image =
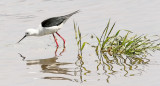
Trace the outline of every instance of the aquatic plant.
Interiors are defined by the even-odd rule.
[[[96,52],[100,51],[101,52],[107,54],[105,55],[109,54],[107,55],[115,57],[117,56],[124,55],[128,57],[132,57],[132,59],[138,59],[135,57],[141,58],[145,57],[150,54],[149,51],[150,50],[154,51],[156,50],[160,50],[160,43],[155,44],[157,43],[155,42],[160,40],[160,39],[157,35],[156,37],[158,37],[157,39],[153,40],[149,39],[147,35],[143,35],[139,36],[138,35],[134,35],[130,37],[129,37],[132,33],[132,32],[128,30],[123,30],[127,32],[124,36],[119,35],[122,30],[118,30],[115,35],[110,36],[111,33],[115,25],[115,22],[112,26],[110,30],[109,29],[110,19],[100,38],[99,39],[96,35],[96,37],[98,41],[98,46],[96,46]]]
[[[80,80],[81,80],[81,82],[85,81],[85,80],[82,80],[82,72],[84,72],[84,75],[86,75],[87,73],[90,73],[90,70],[88,70],[83,66],[84,65],[84,62],[82,57],[82,52],[86,44],[88,44],[89,45],[89,43],[88,42],[82,42],[82,36],[81,36],[81,32],[80,32],[79,26],[77,26],[77,24],[74,22],[74,31],[75,31],[75,38],[77,42],[77,46],[78,46],[78,54],[77,57],[78,58],[77,61],[75,63],[77,65],[77,68],[76,69],[80,69],[78,71],[81,73],[79,75],[80,75]],[[75,75],[77,75],[77,73],[75,72]],[[78,81],[77,79],[76,81]],[[83,71],[83,70],[85,70]],[[85,71],[85,72],[84,71]]]
[[[83,42],[82,44],[82,38],[81,33],[79,27],[79,25],[78,27],[74,21],[74,28],[75,34],[75,38],[77,42],[78,50],[78,55],[79,53],[82,57],[82,52],[86,44],[91,45],[87,42]]]
[[[114,35],[110,35],[115,25],[115,22],[109,30],[110,21],[110,19],[100,38],[96,36],[98,43],[98,44],[99,45],[95,46],[95,50],[98,57],[97,64],[98,62],[97,69],[98,71],[101,65],[103,69],[105,74],[108,76],[107,81],[108,82],[109,82],[110,74],[113,74],[117,71],[113,70],[115,64],[119,65],[120,66],[124,68],[120,69],[124,71],[127,72],[123,75],[126,76],[129,74],[129,70],[135,69],[135,70],[137,69],[139,64],[149,64],[147,63],[151,60],[147,58],[147,55],[150,55],[150,51],[153,51],[160,50],[160,43],[156,43],[160,40],[160,37],[156,36],[152,36],[152,39],[150,39],[147,35],[143,35],[137,36],[139,35],[133,35],[133,32],[129,31],[130,30],[118,30]],[[120,33],[121,31],[125,31],[126,33],[124,36],[120,35]],[[136,74],[130,74],[130,76],[134,76]]]
[[[150,51],[153,51],[160,50],[160,43],[157,42],[160,40],[160,37],[158,36],[154,36],[140,35],[140,36],[128,30],[119,30],[114,34],[112,32],[116,23],[113,23],[113,24],[110,29],[110,19],[107,24],[107,25],[103,31],[101,36],[99,37],[95,35],[96,39],[97,39],[98,43],[95,47],[95,45],[91,45],[96,48],[95,49],[96,55],[97,53],[98,60],[96,60],[97,64],[97,72],[102,69],[107,77],[106,81],[109,83],[110,76],[114,74],[119,71],[114,69],[116,65],[116,69],[118,64],[120,70],[125,72],[124,76],[133,76],[137,74],[135,73],[129,73],[129,71],[134,70],[140,71],[137,73],[140,74],[141,74],[143,70],[144,69],[139,68],[139,64],[148,64],[150,60],[150,59],[147,58],[148,55],[150,55]],[[82,42],[82,38],[80,30],[76,23],[74,21],[75,40],[76,38],[78,49],[78,59],[75,63],[79,68],[80,74],[80,78],[82,82],[82,70],[83,70],[87,71],[83,74],[85,75],[88,73],[90,73],[90,71],[88,70],[83,66],[84,64],[82,56],[82,52],[86,44],[90,44],[87,42]],[[123,31],[123,35],[121,35],[121,32]],[[96,73],[99,75],[100,75],[100,73]],[[112,33],[113,35],[110,34]]]

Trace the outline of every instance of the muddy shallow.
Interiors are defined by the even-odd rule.
[[[114,31],[121,29],[127,29],[132,31],[138,34],[160,34],[160,23],[160,10],[160,1],[158,0],[151,1],[147,0],[140,0],[130,1],[126,0],[122,1],[98,0],[48,0],[33,1],[23,0],[1,0],[0,3],[0,43],[0,82],[0,86],[36,86],[34,85],[43,86],[54,86],[52,85],[61,86],[77,86],[81,85],[90,86],[103,86],[108,84],[111,86],[118,86],[116,85],[125,86],[141,86],[157,86],[160,84],[159,79],[160,81],[160,65],[159,52],[153,53],[153,56],[147,56],[151,59],[150,64],[144,65],[139,65],[139,70],[135,70],[131,71],[132,76],[129,74],[125,76],[126,72],[122,70],[115,73],[109,76],[104,75],[102,70],[97,71],[96,67],[98,64],[96,63],[97,57],[94,51],[94,48],[87,46],[84,48],[83,55],[84,67],[88,70],[90,70],[90,72],[83,71],[81,74],[80,69],[77,64],[77,48],[76,41],[74,37],[73,20],[77,22],[83,35],[89,34],[82,40],[88,42],[92,44],[96,44],[96,40],[89,37],[93,33],[100,37],[102,31],[110,18],[112,23],[116,21],[117,23]],[[45,36],[41,37],[29,37],[23,40],[19,45],[15,43],[24,35],[24,31],[28,28],[37,28],[41,21],[49,17],[63,15],[71,12],[76,10],[80,8],[81,12],[75,15],[68,20],[64,26],[59,32],[66,40],[66,50],[60,56],[59,53],[63,51],[63,46],[62,40],[58,37],[58,42],[60,43],[60,47],[57,52],[57,56],[55,56],[56,45],[52,36],[52,35]],[[18,53],[25,57],[25,61]],[[119,67],[114,67],[114,69],[119,70]],[[106,81],[109,80],[109,83]]]

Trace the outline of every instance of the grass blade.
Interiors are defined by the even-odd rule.
[[[110,22],[110,19],[105,29],[105,33],[103,41],[103,43],[106,38],[106,35],[108,31]]]
[[[110,18],[109,21],[107,25],[102,34],[100,40],[101,42],[101,38],[102,39],[105,32],[107,33],[107,29],[108,31],[107,27],[108,29],[110,22]]]
[[[77,41],[77,31],[76,24],[73,20],[74,24],[74,28],[75,34],[75,38]]]
[[[86,44],[91,45],[87,42],[83,42],[81,49],[82,51],[83,49]]]
[[[102,48],[100,49],[103,49],[105,45],[108,41],[110,38],[109,36],[102,44]]]
[[[112,27],[110,31],[107,36],[107,38],[108,38],[114,27],[116,22],[115,22]]]
[[[122,30],[118,30],[115,36],[115,37],[119,35],[119,32]]]
[[[96,36],[98,42],[98,46],[102,47],[101,46],[101,42],[100,39]]]

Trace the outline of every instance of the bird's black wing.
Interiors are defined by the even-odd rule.
[[[41,23],[42,27],[47,27],[58,26],[59,25],[67,19],[66,17],[62,16],[58,17],[53,17],[45,20]]]
[[[45,20],[41,23],[42,27],[48,27],[57,26],[64,22],[65,23],[67,19],[73,15],[74,14],[78,13],[80,11],[78,10],[76,11],[71,13],[63,16],[55,17],[50,18]]]

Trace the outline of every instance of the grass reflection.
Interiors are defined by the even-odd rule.
[[[107,76],[106,80],[109,84],[109,80],[111,76],[116,74],[121,71],[121,72],[125,72],[124,73],[123,75],[127,77],[128,76],[134,76],[138,74],[141,74],[143,70],[141,67],[143,66],[139,64],[141,64],[146,65],[144,64],[148,64],[149,60],[150,59],[137,59],[139,57],[134,57],[135,59],[133,59],[133,58],[120,55],[118,56],[109,56],[105,53],[100,52],[100,53],[97,54],[98,58],[97,62],[96,60],[97,64],[97,70],[98,72],[102,72],[103,70],[103,73],[97,73],[100,75],[102,74],[103,76],[103,74]]]

